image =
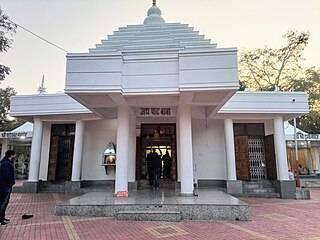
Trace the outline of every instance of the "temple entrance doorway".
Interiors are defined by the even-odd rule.
[[[59,182],[70,181],[72,172],[73,152],[74,146],[75,128],[75,124],[53,124],[51,130],[50,152],[49,156],[48,177],[48,181]]]
[[[274,144],[273,135],[265,136],[264,127],[264,123],[250,123],[246,124],[236,123],[234,126],[235,151],[236,163],[237,179],[250,181],[252,180],[256,181],[263,180],[277,180],[277,175]]]
[[[176,137],[176,124],[141,124],[141,134],[137,141],[137,149],[136,176],[137,180],[142,180],[139,182],[144,182],[149,183],[150,178],[152,178],[151,169],[153,164],[157,157],[161,159],[160,184],[163,183],[175,182],[177,178],[177,174]]]

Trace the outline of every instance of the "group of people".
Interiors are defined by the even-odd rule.
[[[160,154],[157,153],[156,149],[152,149],[154,150],[147,156],[146,160],[150,185],[151,186],[156,190],[159,186],[161,177],[166,178],[170,178],[171,172],[171,158],[168,151],[166,151],[165,155],[162,156],[162,153],[160,149],[159,150]]]
[[[310,173],[309,169],[305,168],[307,167],[302,167],[302,166],[300,163],[299,166],[298,170],[300,175],[309,175]]]

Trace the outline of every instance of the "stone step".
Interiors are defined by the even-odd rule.
[[[253,189],[244,189],[244,192],[249,193],[275,193],[275,188],[257,188]]]
[[[160,182],[159,187],[172,188],[174,189],[175,188],[175,184],[176,184],[174,180],[168,179],[161,179]],[[149,189],[150,187],[150,185],[149,180],[140,180],[138,183],[138,188],[141,189]]]
[[[60,190],[62,189],[57,190],[53,189],[42,189],[38,192],[45,193],[65,193],[65,190]]]
[[[160,221],[177,222],[181,221],[181,212],[175,211],[150,211],[146,210],[148,211],[121,211],[117,212],[116,216],[117,220],[122,220],[141,221]]]
[[[61,193],[65,192],[65,183],[56,183],[44,182],[42,187],[40,191],[41,192],[50,192],[50,193],[54,192]]]
[[[320,180],[308,180],[310,181],[306,181],[305,186],[308,188],[320,188]]]
[[[65,188],[56,188],[44,187],[46,188],[43,188],[39,191],[41,192],[43,192],[56,193],[54,192],[59,193],[63,193],[65,192]]]
[[[249,189],[264,188],[272,188],[273,186],[273,184],[269,182],[244,182],[243,184],[243,188],[245,189]]]
[[[280,198],[280,194],[278,193],[243,193],[243,195],[241,196],[248,197],[263,198]]]

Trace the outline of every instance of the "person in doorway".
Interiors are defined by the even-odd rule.
[[[152,188],[153,185],[153,178],[152,163],[152,157],[153,153],[149,153],[146,158],[147,168],[148,173],[149,183]]]
[[[15,158],[15,152],[11,150],[9,150],[5,153],[5,157],[1,160],[0,165],[0,226],[6,226],[9,222],[10,220],[6,218],[6,217],[5,213],[10,200],[10,196],[12,191],[12,187],[15,183],[14,167],[13,163]]]
[[[161,174],[161,155],[159,155],[156,151],[156,149],[153,149],[152,158],[153,158],[152,161],[153,180],[153,185],[154,189],[157,189],[159,187]]]
[[[167,150],[165,155],[162,158],[164,165],[163,163],[164,167],[164,178],[169,179],[171,174],[171,158],[169,154],[168,150]]]

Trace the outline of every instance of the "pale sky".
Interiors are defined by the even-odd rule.
[[[280,37],[290,29],[296,29],[300,31],[310,31],[311,35],[310,42],[303,55],[306,59],[305,66],[313,66],[320,67],[320,0],[179,0],[158,0],[157,5],[162,11],[164,19],[168,22],[176,22],[187,23],[220,47],[236,47],[240,50],[261,47],[265,45],[272,47],[280,47],[284,43]],[[152,0],[0,0],[0,6],[11,19],[19,24],[71,52],[85,52],[120,27],[130,24],[141,24],[145,18],[147,10],[152,4]],[[4,87],[9,85],[15,88],[19,94],[29,94],[36,93],[44,73],[47,93],[55,93],[64,90],[66,62],[65,53],[38,39],[19,28],[14,37],[14,43],[9,52],[0,54],[0,62],[10,67],[12,72],[0,86]]]

